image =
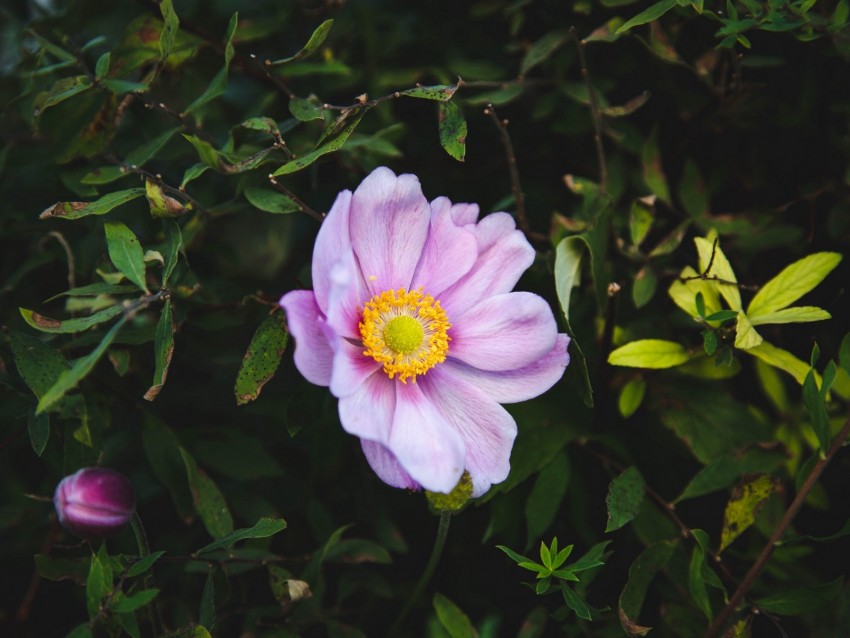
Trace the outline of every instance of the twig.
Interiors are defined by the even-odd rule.
[[[594,128],[594,142],[596,149],[598,164],[600,192],[607,195],[607,167],[602,138],[601,118],[600,109],[596,93],[592,85],[584,51],[585,42],[578,38],[575,27],[570,27],[570,34],[576,45],[580,63],[581,70],[581,74],[586,84]]]
[[[65,251],[68,268],[68,274],[67,279],[70,290],[76,287],[75,278],[75,261],[73,253],[70,246],[67,241],[61,233],[57,231],[52,231],[47,234],[57,240]]]
[[[802,485],[765,546],[756,560],[726,605],[716,617],[702,638],[714,638],[724,629],[730,617],[737,609],[761,573],[783,535],[794,519],[825,468],[845,442],[850,432],[850,418],[848,418],[838,435],[834,439],[825,457],[819,459]]]
[[[270,174],[268,178],[271,184],[280,191],[295,202],[298,206],[300,211],[305,213],[322,223],[324,220],[325,215],[316,211],[310,207],[277,180],[274,175]]]

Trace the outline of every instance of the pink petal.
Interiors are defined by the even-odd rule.
[[[452,206],[448,199],[441,197],[432,202],[432,213],[429,233],[410,288],[416,289],[421,287],[425,293],[436,296],[468,272],[476,260],[478,252],[477,240],[471,230],[459,227],[452,218]]]
[[[313,250],[312,273],[313,286],[319,307],[327,315],[330,286],[329,278],[334,263],[350,248],[351,244],[349,229],[349,217],[352,195],[351,191],[345,190],[339,193],[327,216],[320,227]]]
[[[526,292],[514,292],[494,296],[479,303],[463,316],[455,318],[449,315],[454,324],[448,333],[451,339],[448,356],[482,370],[505,371],[527,366],[539,360],[552,350],[557,336],[557,327],[551,309],[546,301],[537,295]]]
[[[368,377],[355,391],[339,399],[339,414],[343,428],[349,433],[364,439],[379,441],[385,441],[389,436],[396,408],[396,387],[397,381],[391,380],[380,370]]]
[[[473,483],[473,496],[481,496],[494,484],[506,479],[510,470],[510,454],[517,432],[516,422],[505,409],[479,389],[459,375],[453,375],[450,367],[436,368],[420,381],[424,394],[432,403],[433,409],[441,415],[459,435],[465,447],[465,469],[470,473]]]
[[[498,372],[485,371],[448,358],[443,365],[452,378],[462,378],[481,390],[489,397],[499,403],[514,403],[529,400],[542,394],[552,387],[562,376],[570,360],[567,350],[570,339],[566,334],[559,334],[553,347],[548,354],[534,363],[518,369]]]
[[[464,226],[470,224],[474,224],[478,218],[479,212],[479,208],[477,204],[461,203],[451,206],[451,217],[458,226]]]
[[[362,439],[361,444],[364,454],[369,464],[380,479],[392,487],[417,490],[421,487],[415,482],[399,463],[395,457],[385,446],[378,442]]]
[[[471,228],[475,234],[478,241],[478,259],[469,272],[449,289],[441,293],[439,298],[451,321],[481,301],[494,295],[511,291],[524,271],[534,262],[535,252],[522,233],[516,229],[513,219],[507,213],[494,213],[483,218],[478,224]]]
[[[412,175],[396,175],[387,168],[381,167],[374,170],[357,188],[352,197],[350,219],[351,241],[363,276],[372,294],[402,287],[409,288],[427,236],[430,218],[430,208],[422,193],[418,179]]]
[[[447,493],[455,487],[464,470],[464,446],[459,433],[447,423],[445,415],[423,393],[418,383],[396,383],[396,410],[389,438],[383,442],[407,473],[417,482],[430,491]]]
[[[333,395],[339,398],[345,397],[356,391],[365,380],[383,366],[371,357],[363,354],[364,349],[362,345],[352,343],[344,338],[340,338],[336,341],[333,362],[333,368],[330,380],[330,390]]]
[[[359,330],[359,324],[362,319],[364,306],[371,296],[360,274],[353,251],[349,247],[337,260],[333,267],[329,277],[330,291],[328,298],[327,320],[329,325],[335,333],[343,337],[359,341],[361,337]]]
[[[285,310],[289,331],[295,339],[294,361],[297,368],[309,382],[326,387],[330,383],[333,358],[333,351],[327,337],[325,318],[318,306],[313,291],[297,290],[290,292],[283,296],[279,303]]]

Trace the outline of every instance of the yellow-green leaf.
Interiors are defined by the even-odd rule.
[[[808,306],[800,306],[787,308],[749,318],[752,325],[808,322],[825,320],[831,318],[831,314],[825,310],[818,307]]]
[[[668,294],[677,306],[694,318],[698,315],[695,301],[697,293],[702,293],[705,306],[705,313],[709,315],[722,309],[715,283],[700,279],[691,279],[691,277],[698,277],[698,273],[691,267],[685,267],[680,274],[680,278],[673,282],[668,290]]]
[[[757,357],[766,363],[772,366],[782,370],[793,376],[798,383],[802,385],[810,369],[810,365],[804,362],[789,352],[775,346],[768,342],[764,341],[759,345],[747,350],[747,353]]]
[[[737,318],[735,345],[736,348],[747,350],[757,346],[763,342],[763,339],[755,329],[747,316],[743,312],[739,312]]]
[[[822,252],[809,255],[789,265],[760,289],[751,302],[747,311],[749,316],[754,317],[769,314],[786,307],[816,287],[838,264],[842,258],[842,254],[829,252]]]
[[[686,362],[689,356],[682,345],[676,342],[654,339],[647,339],[630,342],[611,352],[608,358],[608,362],[613,365],[655,369],[670,368]]]
[[[753,524],[757,513],[776,489],[777,485],[773,477],[765,473],[754,478],[746,479],[735,488],[726,507],[719,551],[720,553]]]
[[[729,283],[713,282],[721,296],[725,299],[731,309],[740,311],[742,307],[740,293],[737,284],[737,278],[727,258],[720,247],[718,242],[715,249],[714,237],[710,235],[704,238],[699,237],[694,239],[699,256],[699,271],[707,276],[716,278]]]

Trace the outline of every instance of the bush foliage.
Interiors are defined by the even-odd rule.
[[[296,2],[30,0],[0,6],[0,137],[0,324],[0,552],[3,568],[0,634],[11,636],[461,636],[834,636],[850,636],[850,590],[843,556],[850,536],[849,457],[840,450],[850,428],[850,314],[846,300],[850,222],[850,4],[847,0],[636,1]],[[381,165],[417,175],[429,200],[439,195],[511,212],[539,255],[518,286],[546,297],[573,338],[568,374],[543,397],[508,408],[520,425],[508,479],[455,514],[440,562],[422,597],[413,594],[439,525],[424,496],[390,488],[378,480],[338,421],[335,399],[295,371],[280,295],[310,285],[310,251],[322,218],[338,193]],[[118,469],[134,484],[147,544],[137,524],[103,543],[85,543],[61,530],[49,500],[62,477],[94,464]]]

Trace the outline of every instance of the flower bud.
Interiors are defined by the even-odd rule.
[[[75,473],[64,478],[57,487],[54,497],[54,503],[61,524],[69,531],[76,535],[86,538],[101,538],[112,535],[121,529],[132,517],[135,507],[135,494],[130,481],[122,474],[114,470],[106,468],[95,467],[82,469]]]

